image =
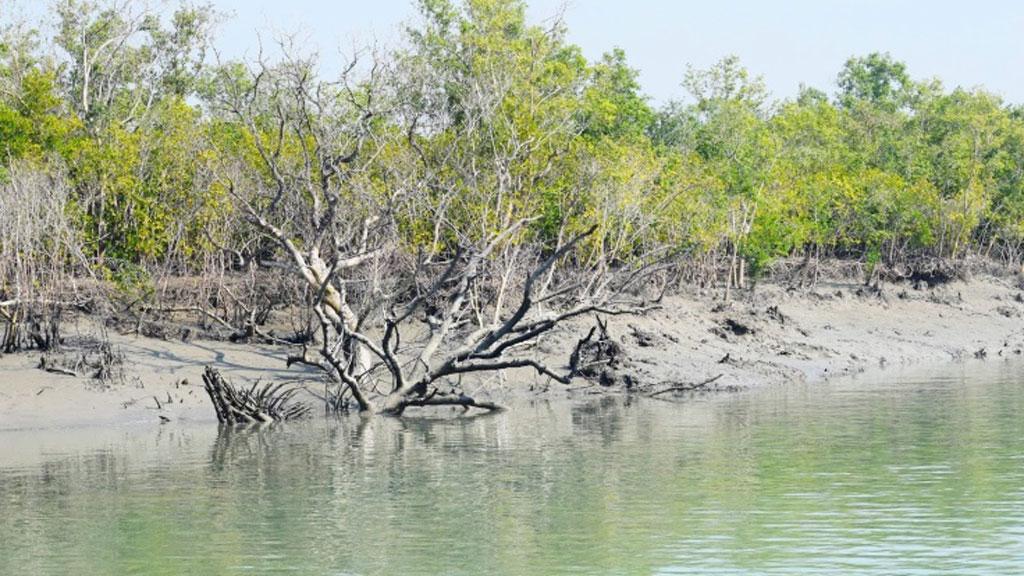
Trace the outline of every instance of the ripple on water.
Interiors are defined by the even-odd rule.
[[[899,377],[757,391],[680,405],[606,398],[584,403],[525,404],[498,416],[470,419],[347,419],[257,430],[219,430],[214,426],[169,425],[153,428],[0,434],[0,574],[252,573],[347,574],[893,574],[1016,574],[1024,561],[1024,397],[1023,366],[992,364],[969,374]]]

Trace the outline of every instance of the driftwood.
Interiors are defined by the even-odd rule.
[[[47,372],[63,375],[74,377],[78,377],[78,373],[72,370],[53,365],[47,362],[45,355],[40,360],[38,368]]]
[[[309,414],[309,405],[290,402],[299,389],[283,384],[266,384],[261,386],[259,382],[252,385],[249,389],[237,388],[222,377],[218,371],[208,366],[203,375],[204,387],[216,411],[218,421],[225,424],[238,424],[265,423],[306,418]]]
[[[690,383],[672,386],[653,393],[649,394],[650,398],[658,397],[665,394],[676,392],[690,392],[702,389],[721,378],[724,374],[720,374],[697,383]]]

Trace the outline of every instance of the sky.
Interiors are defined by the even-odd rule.
[[[564,5],[569,41],[580,46],[588,58],[595,59],[616,46],[624,49],[632,66],[640,70],[643,90],[657,104],[686,97],[680,84],[688,64],[705,69],[726,55],[735,54],[754,75],[762,75],[775,98],[795,97],[802,83],[832,93],[836,76],[847,58],[881,50],[906,63],[913,78],[940,78],[946,86],[983,87],[1014,103],[1024,103],[1024,3],[1017,0],[886,0],[568,0],[528,0],[530,21],[540,23],[558,13]],[[258,32],[266,44],[277,34],[299,32],[305,46],[320,50],[325,69],[342,61],[338,50],[375,40],[385,44],[397,42],[403,23],[416,20],[415,0],[212,0],[213,5],[230,16],[219,28],[217,44],[224,57],[254,56]]]
[[[614,47],[624,48],[632,66],[640,70],[642,87],[656,104],[685,96],[680,84],[688,64],[704,69],[728,54],[736,54],[752,73],[763,76],[775,98],[795,97],[801,83],[832,92],[836,75],[848,57],[884,50],[908,64],[911,75],[920,79],[938,77],[948,86],[985,87],[1011,102],[1024,103],[1024,1],[975,0],[971,2],[942,0],[712,0],[690,1],[645,0],[531,0],[529,14],[532,21],[539,22],[556,14],[564,4],[570,41],[581,46],[588,58],[595,58]],[[412,0],[214,0],[214,6],[235,15],[221,27],[220,45],[227,54],[240,55],[253,46],[254,31],[303,31],[311,46],[319,47],[329,65],[339,46],[352,46],[353,40],[395,41],[401,24],[416,17]]]

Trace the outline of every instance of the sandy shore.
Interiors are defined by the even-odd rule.
[[[672,296],[662,308],[642,317],[610,318],[609,333],[623,344],[630,360],[624,371],[648,390],[701,381],[720,375],[711,388],[726,390],[795,381],[811,382],[897,366],[1008,359],[1024,354],[1024,295],[1015,278],[980,277],[931,289],[916,290],[906,285],[886,285],[877,293],[852,283],[825,282],[812,289],[792,290],[766,283],[728,303],[707,295]],[[123,383],[103,386],[88,378],[49,373],[39,369],[39,352],[0,356],[0,430],[150,423],[158,424],[162,419],[212,421],[215,417],[201,386],[202,367],[210,363],[234,381],[289,380],[320,389],[319,376],[308,368],[284,366],[288,350],[282,347],[202,341],[182,342],[113,335],[110,342],[125,355]],[[601,386],[580,381],[569,387],[548,385],[529,373],[508,374],[504,384],[489,392],[469,391],[499,399],[510,394],[535,394],[539,387],[547,397],[607,392]],[[587,329],[586,325],[569,326],[536,348],[553,365],[563,365],[574,341]],[[90,332],[90,320],[82,319],[72,331]]]

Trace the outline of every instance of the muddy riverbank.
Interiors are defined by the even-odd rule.
[[[1024,354],[1024,294],[1016,277],[977,276],[971,279],[918,290],[908,284],[888,284],[873,290],[852,282],[820,282],[815,288],[793,289],[767,282],[724,303],[717,295],[694,293],[667,297],[660,308],[640,317],[608,317],[608,332],[622,347],[624,354],[611,387],[579,378],[568,386],[547,381],[527,371],[511,372],[489,382],[463,382],[466,392],[499,401],[521,394],[549,398],[610,393],[628,393],[627,388],[649,392],[709,381],[706,390],[732,390],[794,381],[809,382],[899,366],[1008,359]],[[103,384],[86,375],[74,376],[40,369],[40,354],[31,352],[0,356],[0,429],[44,428],[185,420],[214,420],[214,414],[202,389],[201,376],[204,365],[214,365],[235,382],[290,381],[316,392],[324,385],[316,371],[300,366],[286,367],[287,347],[197,340],[185,342],[107,333],[108,340],[124,361],[117,379]],[[589,320],[565,327],[525,353],[541,356],[552,366],[564,366],[576,341],[594,324]],[[96,337],[96,320],[82,317],[66,327],[71,340]],[[318,402],[311,392],[305,401]]]

